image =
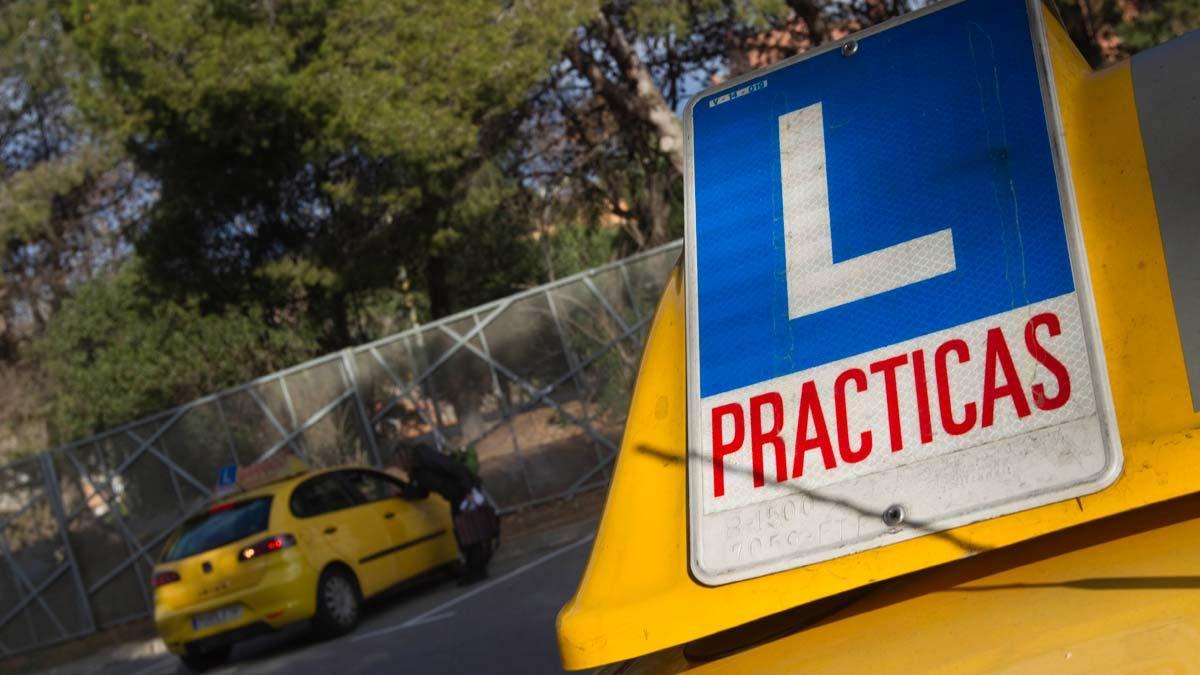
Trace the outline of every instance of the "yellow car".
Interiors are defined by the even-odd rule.
[[[184,523],[168,540],[153,575],[156,626],[169,651],[178,654],[189,668],[204,669],[226,659],[235,641],[311,618],[316,629],[328,636],[348,632],[358,623],[361,601],[405,580],[460,560],[449,504],[436,494],[416,499],[412,487],[392,476],[367,468],[339,468],[306,473],[223,498]]]

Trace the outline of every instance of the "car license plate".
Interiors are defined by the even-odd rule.
[[[192,619],[193,629],[199,631],[236,620],[242,617],[242,608],[238,605],[231,605],[206,613],[195,615]]]

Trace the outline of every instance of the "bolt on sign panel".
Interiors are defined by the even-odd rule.
[[[1117,479],[1122,463],[1081,237],[1065,163],[1039,5],[1025,0],[962,0],[918,12],[837,48],[822,49],[697,95],[684,113],[687,131],[688,469],[691,571],[699,581],[715,585],[809,564],[1097,491]]]

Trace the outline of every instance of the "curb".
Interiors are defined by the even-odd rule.
[[[51,667],[45,670],[35,671],[33,675],[72,675],[97,672],[115,661],[130,661],[146,659],[166,654],[167,650],[164,643],[159,638],[147,639],[120,644],[101,650],[93,655],[84,659]]]
[[[521,534],[505,540],[502,533],[501,543],[492,562],[501,561],[523,556],[542,549],[553,548],[572,543],[585,536],[596,531],[599,523],[599,516],[547,529]]]

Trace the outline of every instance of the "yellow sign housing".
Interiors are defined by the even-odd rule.
[[[648,340],[602,522],[579,590],[558,615],[558,637],[563,663],[569,670],[593,667],[681,645],[758,619],[876,582],[954,561],[1199,491],[1200,419],[1188,373],[1200,383],[1200,333],[1193,334],[1200,312],[1195,296],[1180,295],[1200,251],[1195,235],[1160,222],[1159,209],[1177,216],[1187,205],[1189,180],[1193,200],[1200,192],[1199,170],[1184,176],[1172,175],[1170,157],[1150,167],[1143,129],[1162,135],[1161,110],[1153,95],[1175,76],[1185,89],[1178,96],[1193,120],[1200,114],[1200,87],[1185,75],[1200,60],[1200,34],[1193,34],[1100,72],[1090,69],[1050,11],[1043,9],[1050,75],[1061,121],[1074,199],[1082,230],[1125,463],[1118,481],[1097,494],[1044,506],[816,564],[717,587],[706,587],[689,576],[686,475],[685,303],[680,269],[673,271],[660,302]],[[1176,144],[1200,158],[1200,127],[1181,128]],[[1062,532],[1025,545],[1049,547],[1074,540]],[[1168,265],[1168,257],[1179,260],[1179,247],[1191,266]]]

